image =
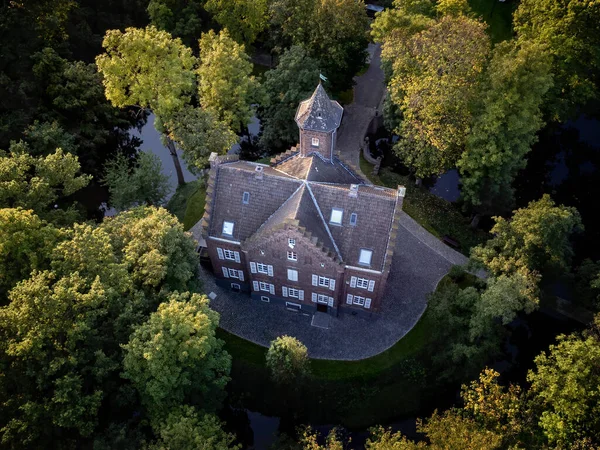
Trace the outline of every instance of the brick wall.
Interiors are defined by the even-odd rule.
[[[304,130],[300,130],[300,152],[304,157],[312,152],[318,151],[325,159],[331,159],[332,154],[331,149],[333,137],[333,133],[327,133]],[[312,146],[312,138],[316,138],[319,139],[319,146],[317,147]]]
[[[349,268],[345,270],[344,287],[342,294],[342,298],[340,300],[344,307],[367,312],[377,312],[380,307],[382,294],[384,291],[387,277],[382,274],[371,273]],[[354,304],[350,305],[346,303],[348,293],[349,294],[371,299],[371,304],[369,308]],[[352,286],[352,277],[365,279],[374,282],[373,290],[369,292],[368,284],[366,288],[361,288],[357,282],[353,288]]]
[[[224,276],[222,268],[224,267],[242,271],[244,280],[241,283],[249,283],[249,275],[246,262],[242,251],[239,244],[234,244],[215,240],[209,238],[207,241],[207,250],[212,263],[215,277],[219,279],[231,279]],[[220,259],[218,249],[219,247],[222,251],[227,250],[233,251],[239,253],[240,261],[239,263],[235,261],[227,259]],[[232,279],[230,280],[234,281],[236,280]]]

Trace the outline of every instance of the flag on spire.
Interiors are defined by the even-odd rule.
[[[320,73],[319,76],[322,81],[327,81],[327,79],[324,75]]]

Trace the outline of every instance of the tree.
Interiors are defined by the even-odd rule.
[[[512,183],[519,170],[525,168],[526,162],[525,156],[537,139],[536,133],[543,125],[541,107],[545,94],[552,85],[551,60],[545,46],[536,41],[524,42],[520,45],[513,41],[498,44],[494,49],[493,57],[481,89],[481,100],[474,113],[474,121],[466,143],[466,149],[458,161],[461,174],[462,187],[461,192],[465,201],[481,213],[504,212],[514,205],[514,193]]]
[[[405,164],[413,169],[419,178],[440,173],[454,166],[462,151],[469,130],[472,103],[476,97],[478,84],[490,47],[483,23],[463,16],[453,17],[443,17],[438,23],[406,40],[401,39],[392,41],[394,49],[387,49],[388,58],[393,59],[391,82],[388,86],[392,100],[402,111],[403,119],[397,131],[401,138],[394,148]]]
[[[553,71],[555,82],[549,93],[549,104],[545,106],[550,119],[564,121],[576,114],[579,107],[589,100],[598,98],[598,78],[600,71],[600,5],[597,1],[575,0],[525,0],[520,3],[514,14],[514,28],[517,34],[518,41],[522,43],[536,41],[548,46],[548,50],[553,56]]]
[[[150,0],[147,9],[151,24],[160,30],[163,30],[179,38],[190,48],[200,36],[202,29],[202,16],[207,16],[204,7],[205,0]]]
[[[279,383],[286,384],[303,377],[307,376],[309,372],[309,362],[307,349],[300,341],[293,337],[287,336],[281,336],[272,341],[266,356],[266,363],[274,380]]]
[[[137,389],[149,415],[155,420],[164,415],[165,411],[178,406],[185,401],[198,405],[206,411],[214,411],[222,399],[231,364],[231,358],[223,349],[223,342],[215,337],[215,331],[218,324],[218,314],[208,307],[208,297],[197,294],[180,293],[171,293],[168,298],[146,322],[137,327],[124,347],[124,377],[130,380]]]
[[[309,57],[305,49],[298,46],[294,46],[284,52],[276,68],[267,72],[262,86],[265,93],[265,102],[260,105],[258,113],[263,127],[262,134],[260,138],[260,145],[269,152],[274,153],[298,142],[298,127],[294,120],[296,110],[299,103],[311,95],[319,78],[318,62]]]
[[[167,123],[174,114],[190,102],[195,79],[193,69],[196,61],[189,48],[185,47],[179,39],[174,39],[167,33],[150,26],[145,29],[127,28],[124,34],[118,30],[108,30],[102,44],[107,52],[96,57],[96,63],[103,76],[106,96],[114,106],[122,107],[134,105],[152,109],[160,123]],[[167,139],[167,145],[174,162],[179,184],[183,184],[184,180],[173,140]]]
[[[203,34],[200,40],[200,59],[201,63],[197,70],[198,78],[198,91],[202,108],[213,113],[218,119],[228,124],[233,130],[240,131],[249,124],[253,114],[251,105],[259,84],[252,75],[252,64],[244,51],[244,47],[233,40],[226,29],[217,34],[212,31]]]
[[[225,122],[218,120],[214,112],[195,107],[185,107],[174,115],[172,121],[167,125],[170,132],[170,137],[177,142],[183,151],[183,156],[189,170],[196,174],[208,165],[208,159],[211,153],[226,154],[237,141],[237,136]]]
[[[351,88],[353,83],[352,79],[365,63],[369,22],[363,0],[303,0],[299,2],[291,0],[275,0],[271,5],[272,29],[281,31],[283,40],[277,36],[273,37],[278,44],[282,40],[287,43],[304,47],[310,56],[321,64],[320,68],[328,78],[334,90],[341,91]]]
[[[157,441],[147,446],[148,450],[165,450],[169,449],[188,450],[237,450],[242,446],[232,444],[236,440],[234,435],[224,432],[217,417],[213,415],[201,415],[191,406],[180,406],[169,413],[166,419],[155,426],[155,433],[158,437]]]
[[[65,210],[59,209],[55,203],[59,199],[70,195],[87,185],[92,177],[88,175],[78,175],[80,167],[77,157],[70,154],[65,154],[61,149],[57,149],[53,154],[43,157],[34,157],[29,154],[27,144],[22,142],[16,143],[12,142],[9,154],[0,150],[0,207],[20,207],[24,209],[31,209],[41,217],[65,223],[72,222],[75,218],[77,212],[71,209]]]
[[[213,14],[218,23],[228,30],[232,38],[239,43],[252,44],[260,33],[265,29],[268,23],[268,7],[267,0],[206,0],[206,9]]]
[[[493,276],[510,275],[517,273],[526,278],[529,283],[537,284],[538,274],[543,274],[549,271],[567,271],[573,251],[569,239],[573,233],[583,229],[580,215],[574,207],[556,206],[549,195],[545,194],[540,200],[529,203],[527,207],[515,211],[510,221],[500,217],[495,217],[495,224],[491,231],[494,237],[482,245],[472,248],[471,257],[473,262],[489,271]]]
[[[536,368],[529,372],[527,379],[531,384],[531,391],[535,397],[534,402],[540,409],[539,424],[549,442],[558,448],[574,448],[578,443],[587,442],[587,448],[594,448],[600,444],[600,392],[598,388],[600,384],[600,341],[597,332],[589,331],[582,336],[574,335],[568,336],[562,335],[558,337],[558,344],[550,346],[549,352],[544,352],[535,358]],[[600,318],[596,316],[596,328],[600,325]]]
[[[435,8],[438,15],[441,16],[458,16],[462,15],[467,16],[472,14],[472,11],[469,5],[467,0],[439,0],[437,3]]]
[[[142,204],[151,205],[161,205],[170,191],[169,180],[162,172],[162,167],[159,157],[151,153],[139,152],[137,160],[137,165],[132,168],[128,159],[123,154],[119,154],[106,164],[104,183],[109,188],[110,198],[110,205],[119,210],[127,209],[132,206]]]
[[[24,140],[28,145],[28,152],[34,156],[46,156],[54,152],[59,148],[69,154],[76,154],[78,150],[75,140],[75,136],[66,132],[57,121],[51,122],[42,122],[36,121],[23,132]]]

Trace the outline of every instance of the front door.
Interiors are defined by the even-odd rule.
[[[319,312],[323,312],[327,313],[328,311],[328,305],[319,303],[318,305],[317,303],[317,311]]]

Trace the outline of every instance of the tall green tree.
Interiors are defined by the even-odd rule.
[[[559,336],[557,344],[535,358],[535,367],[528,375],[528,380],[531,384],[531,391],[535,397],[533,402],[540,410],[539,425],[550,444],[560,448],[596,448],[600,443],[600,371],[600,316],[596,316],[595,328],[582,335]]]
[[[212,112],[218,119],[228,124],[233,130],[240,131],[249,124],[253,114],[252,105],[259,85],[252,74],[252,64],[244,50],[244,46],[237,43],[231,38],[227,30],[223,30],[218,35],[211,30],[203,35],[199,42],[200,48],[200,64],[197,70],[198,78],[198,90],[201,106],[208,111]]]
[[[272,341],[266,356],[266,363],[274,380],[283,384],[287,384],[307,376],[309,372],[309,365],[308,354],[306,346],[297,339],[289,336],[281,336]]]
[[[148,14],[150,18],[151,24],[160,30],[166,31],[176,37],[181,38],[184,43],[189,47],[195,44],[201,34],[203,26],[203,20],[207,19],[207,15],[204,9],[205,0],[150,0],[147,7]]]
[[[516,210],[510,220],[495,216],[495,224],[491,231],[494,237],[484,244],[472,249],[471,254],[472,261],[484,268],[494,276],[519,274],[536,285],[539,275],[568,270],[573,251],[570,241],[572,234],[583,229],[580,216],[575,208],[555,204],[546,193],[540,200],[531,202],[526,208]]]
[[[353,83],[352,79],[366,62],[367,35],[369,24],[364,2],[352,0],[304,0],[300,1],[276,0],[271,3],[271,15],[272,29],[277,31],[275,39],[277,43],[281,39],[278,34],[280,29],[285,44],[303,46],[308,52],[309,56],[319,61],[321,70],[337,92],[351,88]]]
[[[252,44],[260,33],[265,29],[268,23],[268,0],[206,0],[206,9],[213,14],[217,22],[222,26],[227,29],[231,37],[239,43]]]
[[[22,142],[16,143],[12,142],[9,153],[0,150],[0,207],[7,208],[19,207],[32,210],[37,214],[49,220],[65,223],[72,222],[78,214],[73,208],[61,209],[56,203],[59,199],[70,195],[87,185],[92,177],[88,175],[79,175],[80,167],[77,157],[70,154],[65,154],[61,149],[57,149],[54,153],[44,157],[34,157],[29,154],[27,144]]]
[[[297,125],[294,120],[296,110],[299,103],[307,98],[312,94],[319,79],[318,62],[309,56],[304,48],[299,46],[294,46],[283,53],[276,68],[267,72],[262,86],[265,93],[265,100],[259,107],[258,113],[262,123],[262,134],[260,138],[260,145],[268,151],[274,153],[282,150],[286,147],[297,143],[299,137]]]
[[[110,198],[110,205],[118,210],[123,210],[135,205],[161,205],[170,191],[169,178],[162,173],[162,167],[159,157],[151,153],[139,152],[135,165],[121,153],[105,165],[105,177],[103,181],[109,190]]]
[[[462,189],[461,193],[466,202],[475,207],[476,211],[486,214],[502,212],[510,209],[514,203],[514,191],[512,183],[518,172],[526,166],[526,156],[537,139],[536,133],[543,125],[541,106],[548,89],[552,86],[551,59],[545,46],[536,41],[522,42],[511,41],[499,44],[494,48],[493,57],[482,84],[479,104],[475,109],[473,123],[466,142],[466,148],[458,162],[461,174]]]
[[[594,0],[525,0],[520,2],[514,14],[514,28],[520,43],[536,41],[546,46],[553,57],[553,72],[555,82],[549,93],[549,102],[545,108],[550,119],[564,121],[576,114],[579,107],[589,100],[599,98],[598,84],[600,73],[600,3]]]
[[[394,148],[405,164],[413,169],[418,177],[438,174],[455,165],[462,152],[469,131],[472,104],[476,97],[479,80],[488,56],[490,45],[483,23],[461,15],[457,17],[444,17],[434,25],[406,39],[399,39],[388,42],[395,47],[387,50],[388,58],[393,60],[391,81],[388,86],[392,101],[399,106],[403,117],[397,132],[401,138]]]
[[[118,30],[108,30],[103,42],[106,53],[99,55],[96,59],[96,63],[103,76],[106,96],[115,106],[122,107],[135,105],[141,108],[151,108],[158,120],[164,124],[170,120],[174,114],[190,102],[195,81],[193,69],[196,62],[191,50],[183,45],[180,39],[174,39],[167,33],[150,26],[145,29],[128,28],[124,33]],[[167,147],[173,159],[177,174],[179,184],[184,184],[184,179],[174,142],[167,137]]]
[[[165,412],[185,402],[190,402],[207,411],[214,411],[224,396],[223,390],[229,379],[228,376],[231,364],[231,358],[223,349],[223,342],[215,337],[219,316],[208,307],[208,297],[195,294],[183,294],[173,293],[146,322],[137,328],[124,348],[124,377],[132,381],[140,394],[142,401],[151,417],[156,418],[162,417]]]

